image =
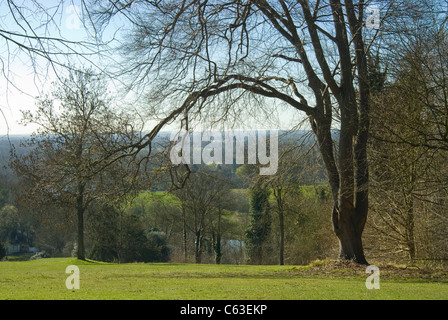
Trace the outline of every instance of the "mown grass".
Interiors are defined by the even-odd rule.
[[[288,266],[258,266],[171,264],[167,263],[153,264],[132,263],[128,264],[116,264],[91,261],[83,261],[67,258],[54,258],[30,261],[0,262],[0,299],[13,299],[17,300],[28,299],[98,299],[102,300],[117,299],[212,300],[224,300],[228,299],[243,300],[334,299],[448,299],[448,282],[443,279],[423,279],[407,275],[403,278],[390,276],[380,277],[380,290],[368,290],[365,285],[367,274],[357,271],[353,273],[353,268],[338,268],[321,272],[314,266],[308,268]],[[67,289],[65,283],[68,276],[65,272],[67,265],[77,265],[80,271],[80,289]]]

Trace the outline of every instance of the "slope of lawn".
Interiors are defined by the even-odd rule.
[[[380,278],[380,289],[367,289],[365,284],[367,276],[364,267],[338,266],[335,268],[327,263],[322,266],[317,265],[304,267],[286,266],[260,266],[169,264],[146,264],[140,263],[120,264],[104,263],[92,261],[82,261],[71,258],[53,258],[30,261],[0,262],[0,299],[28,300],[33,299],[157,299],[172,300],[176,299],[189,300],[224,300],[228,299],[243,300],[333,299],[448,299],[448,282],[445,274],[438,275],[424,274],[423,278],[405,270],[395,269],[388,273],[386,267]],[[67,289],[66,280],[69,275],[64,272],[69,265],[77,265],[80,271],[80,289]]]

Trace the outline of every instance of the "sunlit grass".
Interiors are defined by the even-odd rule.
[[[207,299],[221,300],[228,299],[246,300],[331,299],[448,299],[448,283],[443,281],[427,281],[420,279],[381,279],[381,288],[377,290],[368,290],[365,285],[367,275],[341,276],[336,272],[321,275],[317,274],[303,273],[300,269],[293,266],[259,266],[172,264],[167,263],[155,264],[132,263],[126,264],[116,264],[91,261],[83,261],[67,258],[54,258],[31,261],[9,262],[0,262],[0,299],[162,299],[167,300],[180,299],[184,300]],[[77,265],[80,271],[80,289],[67,289],[65,283],[68,276],[64,271],[68,265]]]

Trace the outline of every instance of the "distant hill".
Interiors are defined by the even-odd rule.
[[[25,147],[21,146],[21,142],[25,141],[31,137],[30,135],[5,135],[0,137],[0,164],[3,168],[8,163],[10,155],[10,151],[13,146],[18,154],[23,153],[26,149]],[[311,144],[315,143],[315,136],[310,131],[306,130],[297,130],[291,131],[279,130],[279,146],[283,143],[292,142],[298,142],[298,141]],[[153,149],[157,149],[164,145],[169,141],[171,135],[171,131],[161,131],[156,137],[153,141],[152,144]],[[334,131],[335,136],[337,136],[337,131]],[[203,142],[203,145],[205,145],[209,142]]]
[[[7,165],[9,160],[10,155],[10,151],[13,145],[16,149],[16,150],[20,151],[20,147],[21,141],[24,141],[30,137],[29,135],[8,135],[10,136],[2,135],[4,136],[0,136],[0,165],[3,169],[3,166]]]

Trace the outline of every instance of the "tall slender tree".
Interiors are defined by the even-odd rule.
[[[265,243],[270,233],[271,227],[271,222],[269,198],[269,190],[259,181],[250,188],[250,207],[249,209],[251,218],[251,222],[246,234],[248,245],[250,263],[255,264],[262,264],[263,260],[263,254],[265,247]]]
[[[40,98],[35,112],[27,111],[23,112],[23,122],[37,124],[40,129],[24,144],[32,150],[25,154],[12,153],[11,165],[25,186],[22,199],[31,205],[52,203],[74,211],[77,218],[77,257],[85,260],[84,229],[84,220],[86,210],[94,200],[112,199],[131,191],[135,175],[126,162],[110,160],[122,146],[133,142],[136,133],[134,125],[124,114],[114,113],[108,101],[106,83],[89,70],[82,72],[74,72],[54,89],[51,96]]]

